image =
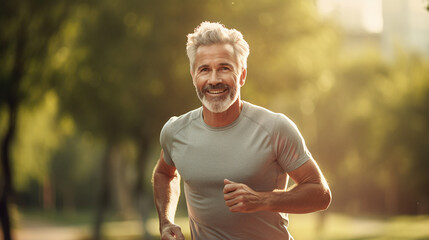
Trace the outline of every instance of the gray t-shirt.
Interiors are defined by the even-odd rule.
[[[163,127],[160,138],[166,163],[176,167],[184,182],[184,189],[187,202],[192,238],[199,240],[224,239],[268,240],[293,239],[287,231],[288,219],[287,214],[267,211],[263,211],[252,213],[234,213],[230,212],[224,201],[223,190],[225,178],[235,182],[246,184],[256,191],[271,191],[275,189],[286,189],[288,178],[287,173],[299,167],[308,160],[312,158],[299,131],[294,123],[282,114],[274,113],[263,108],[243,101],[243,109],[238,118],[228,126],[216,128],[206,125],[202,117],[202,108],[191,111],[179,117],[172,117]]]

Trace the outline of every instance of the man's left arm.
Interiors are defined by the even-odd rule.
[[[268,211],[291,213],[308,213],[328,209],[332,198],[330,189],[320,169],[314,160],[310,159],[301,166],[287,174],[296,182],[292,187],[287,190],[277,190],[270,192],[256,192],[245,184],[233,182],[227,179],[224,180],[224,199],[231,212],[245,212]]]

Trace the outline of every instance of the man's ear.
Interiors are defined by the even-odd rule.
[[[247,69],[242,68],[244,69],[243,70],[240,76],[240,84],[241,88],[245,83],[247,74]]]

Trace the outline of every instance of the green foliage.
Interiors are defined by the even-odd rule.
[[[30,180],[35,179],[42,184],[49,172],[49,161],[54,150],[58,148],[58,144],[61,133],[56,126],[56,119],[58,108],[58,98],[54,92],[48,92],[39,105],[30,109],[26,108],[21,108],[21,117],[18,124],[18,131],[13,150],[14,167],[15,177],[14,181],[18,190],[25,189]]]
[[[81,208],[85,209],[93,205],[95,200],[94,189],[97,185],[94,185],[88,188],[89,183],[96,183],[97,176],[99,175],[99,160],[103,152],[104,146],[102,142],[97,139],[89,132],[77,132],[73,134],[65,136],[57,150],[52,156],[52,161],[49,166],[51,170],[50,174],[53,182],[55,182],[57,207],[68,212],[73,212]]]
[[[61,26],[63,19],[67,18],[69,10],[71,6],[71,1],[52,1],[47,0],[39,2],[27,1],[20,1],[18,2],[6,1],[2,4],[0,15],[0,24],[2,28],[0,35],[0,63],[2,67],[0,71],[0,106],[4,105],[8,96],[15,93],[15,87],[18,91],[19,99],[26,100],[31,104],[42,98],[46,89],[49,89],[52,78],[50,67],[46,65],[45,59],[48,54],[48,49],[51,39],[56,33]],[[13,84],[20,84],[16,86]]]
[[[338,187],[338,198],[345,208],[351,202],[370,211],[379,211],[391,213],[400,212],[410,212],[415,213],[423,210],[414,203],[422,200],[426,203],[427,195],[421,190],[427,188],[428,178],[419,173],[429,170],[425,155],[428,148],[428,142],[424,136],[428,132],[427,97],[429,87],[428,80],[428,62],[419,57],[400,53],[392,63],[387,63],[380,58],[378,53],[368,52],[349,61],[343,60],[337,69],[335,84],[327,98],[321,99],[318,103],[315,117],[319,120],[319,136],[326,136],[330,140],[318,139],[318,154],[323,161],[327,161],[337,174],[333,175],[334,189]],[[361,196],[375,192],[379,193],[363,198]],[[351,193],[348,189],[355,189]]]

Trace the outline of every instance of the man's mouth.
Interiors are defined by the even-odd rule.
[[[227,91],[227,89],[213,89],[212,90],[208,90],[206,91],[210,94],[221,94]]]
[[[214,86],[213,85],[209,85],[203,88],[203,92],[210,94],[216,95],[219,94],[225,93],[229,89],[228,85],[224,84],[218,84]]]

